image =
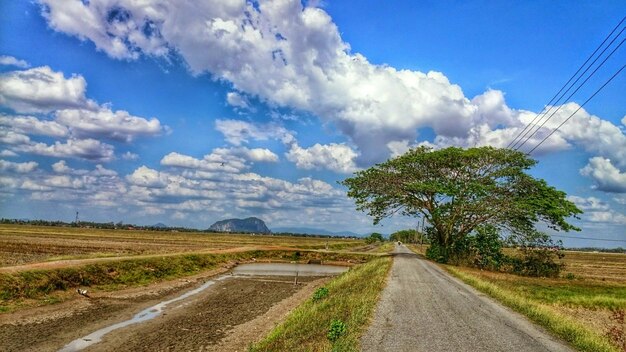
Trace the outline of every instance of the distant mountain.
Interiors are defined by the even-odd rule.
[[[254,217],[243,219],[229,219],[216,222],[210,226],[209,230],[224,232],[241,232],[264,233],[272,233],[269,229],[261,219]]]
[[[313,235],[320,235],[341,236],[352,236],[361,237],[364,235],[348,231],[344,231],[334,232],[322,229],[315,228],[297,227],[279,227],[271,229],[273,232],[278,233],[284,232],[287,233],[308,234]]]
[[[152,227],[157,228],[165,228],[169,227],[165,224],[158,222],[160,223],[157,223],[153,225],[152,226]]]

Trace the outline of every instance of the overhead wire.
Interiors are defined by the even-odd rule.
[[[594,75],[606,62],[621,46],[626,40],[626,37],[618,45],[598,66],[565,100],[566,101],[570,100],[574,94],[578,92],[582,86],[586,84],[590,78],[594,76]],[[537,127],[538,128],[526,138],[523,143],[518,146],[515,150],[520,150],[547,122],[563,107],[562,103],[556,110]]]
[[[563,95],[565,95],[571,88],[589,69],[602,55],[619,36],[624,31],[624,27],[620,32],[602,52],[576,80],[561,96],[557,101],[554,100],[569,84],[587,64],[612,36],[615,32],[622,24],[626,19],[626,15],[613,29],[605,38],[602,42],[569,79],[550,100],[546,105],[549,109],[544,109],[542,113],[538,114],[518,133],[514,139],[510,141],[506,148],[514,147],[534,128],[534,124],[537,119],[541,122],[541,118],[547,114]],[[527,130],[530,126],[531,130]]]
[[[617,72],[599,88],[582,104],[566,119],[558,126],[553,130],[534,147],[526,154],[531,154],[535,150],[542,144],[559,129],[570,119],[580,110],[605,87],[626,68],[626,64],[620,68]]]

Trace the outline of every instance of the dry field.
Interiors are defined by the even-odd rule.
[[[572,343],[581,350],[626,350],[626,325],[618,316],[626,310],[626,254],[581,252],[567,251],[564,260],[565,266],[560,278],[533,278],[460,267],[446,267],[452,272],[467,282],[495,297],[511,307],[525,314]],[[576,338],[581,342],[583,334],[588,337],[587,341],[594,342],[585,346],[586,342],[576,343]],[[614,349],[595,348],[598,346],[606,345],[611,341]]]
[[[0,267],[4,267],[60,260],[166,254],[207,252],[243,248],[271,249],[275,248],[314,249],[323,249],[327,245],[333,250],[362,246],[363,242],[359,240],[269,236],[234,234],[190,233],[184,232],[128,230],[106,230],[86,228],[45,227],[22,225],[0,225]]]

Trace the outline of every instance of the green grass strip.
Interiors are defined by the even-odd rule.
[[[189,254],[174,256],[155,257],[114,261],[107,261],[75,267],[70,267],[58,269],[25,271],[16,273],[0,273],[0,307],[5,306],[1,311],[7,311],[6,306],[16,300],[25,299],[43,299],[55,292],[81,287],[98,287],[102,289],[115,289],[146,284],[181,277],[188,276],[212,269],[231,261],[247,261],[253,258],[264,259],[305,262],[311,259],[327,261],[365,261],[374,256],[342,253],[303,251],[256,251],[216,254]]]
[[[495,284],[483,280],[452,267],[447,266],[446,269],[452,274],[466,283],[485,293],[499,301],[505,305],[524,315],[566,341],[580,351],[599,352],[609,351],[610,352],[619,352],[619,350],[609,342],[606,338],[587,329],[581,324],[576,322],[569,318],[559,315],[535,302],[520,295],[501,288]]]
[[[367,325],[377,303],[381,292],[385,285],[387,275],[391,265],[391,258],[383,257],[353,268],[347,272],[329,282],[326,286],[328,293],[323,299],[315,300],[309,299],[290,314],[284,322],[273,330],[265,339],[250,348],[250,351],[359,351],[359,339]],[[332,321],[338,320],[345,324],[346,330],[332,344],[327,336]]]

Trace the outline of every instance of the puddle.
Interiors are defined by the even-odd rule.
[[[201,286],[172,299],[147,308],[138,313],[131,319],[114,324],[101,329],[73,341],[64,346],[59,352],[68,352],[79,351],[100,342],[104,336],[113,331],[131,325],[147,321],[153,319],[162,314],[163,310],[170,304],[180,301],[197,294],[203,291],[219,281],[235,276],[329,276],[341,274],[350,268],[346,267],[329,265],[313,264],[281,263],[255,263],[251,264],[243,264],[234,268],[232,272],[233,276],[227,275],[208,281]]]
[[[348,267],[340,266],[316,264],[281,263],[254,263],[252,264],[243,264],[236,267],[232,270],[234,275],[247,276],[328,276],[341,274],[349,269]]]
[[[153,319],[160,315],[165,307],[175,302],[180,301],[197,294],[201,292],[214,284],[218,281],[228,278],[228,276],[224,276],[219,278],[205,282],[202,286],[187,292],[182,295],[167,301],[164,301],[158,304],[143,310],[130,319],[113,325],[108,326],[71,342],[62,348],[59,352],[66,352],[79,351],[92,345],[100,342],[105,335],[113,331],[130,325],[139,323]]]

